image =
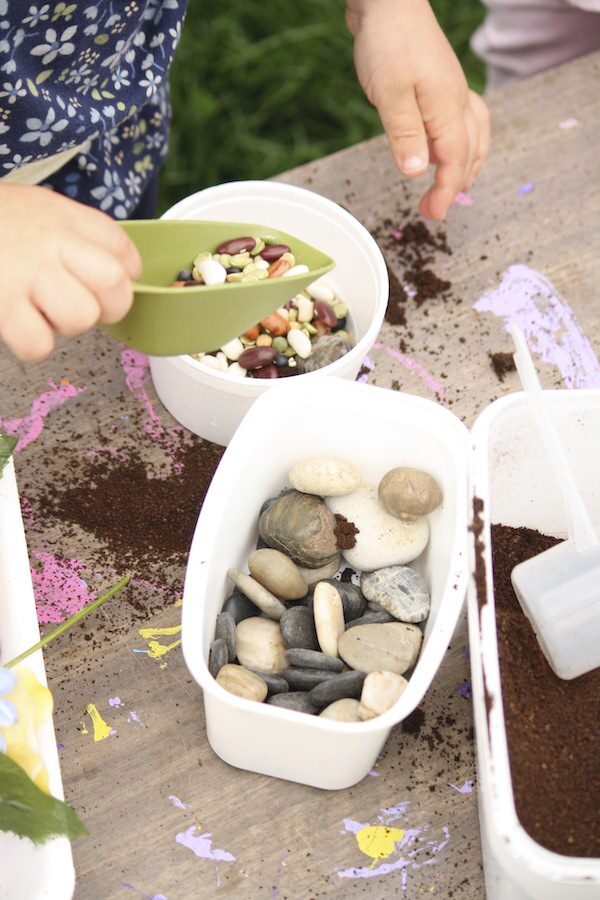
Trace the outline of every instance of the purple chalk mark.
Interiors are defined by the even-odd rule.
[[[559,128],[564,130],[573,128],[579,126],[579,122],[576,118],[572,117],[564,120],[559,123]]]
[[[446,825],[442,827],[443,838],[439,838],[423,841],[422,835],[428,831],[428,825],[421,828],[407,828],[401,841],[397,842],[393,854],[399,854],[397,858],[390,862],[386,861],[374,866],[352,867],[337,871],[339,878],[370,878],[387,875],[392,872],[400,870],[405,874],[408,868],[414,869],[424,865],[429,865],[436,862],[435,855],[445,847],[449,840],[449,831]],[[429,853],[432,855],[421,861],[422,853]],[[403,889],[406,885],[406,878],[402,877]],[[357,834],[353,827],[349,833]],[[357,824],[351,821],[353,826]],[[418,839],[418,843],[414,846]]]
[[[42,565],[41,572],[31,567],[31,574],[38,616],[39,624],[58,623],[77,612],[94,599],[94,593],[90,591],[81,574],[84,568],[83,563],[76,560],[58,560],[53,554],[34,550],[33,555]]]
[[[18,437],[18,442],[15,448],[15,452],[19,452],[32,442],[38,438],[44,426],[44,421],[53,409],[63,404],[69,399],[83,392],[86,388],[79,388],[67,382],[58,384],[49,379],[50,390],[42,393],[33,401],[30,412],[26,417],[0,420],[0,424],[6,433]]]
[[[109,698],[109,705],[112,707],[123,707],[124,705],[120,698],[118,696],[113,698]]]
[[[568,303],[542,274],[522,264],[516,264],[508,268],[503,274],[499,287],[485,293],[475,302],[474,307],[478,312],[490,312],[505,319],[504,326],[507,333],[513,323],[520,326],[532,352],[537,354],[543,362],[557,367],[567,388],[600,388],[600,364],[588,339],[584,336]]]
[[[180,809],[185,810],[189,807],[175,795],[168,795],[168,799],[172,804],[174,806]]]
[[[129,711],[128,723],[132,722],[137,723],[143,726],[144,723],[142,721],[136,712],[132,710]]]
[[[449,787],[450,787],[455,791],[461,794],[471,793],[473,790],[473,780],[466,780],[462,786],[458,786],[452,783],[448,783]]]
[[[362,383],[367,383],[370,372],[374,369],[374,363],[370,357],[366,356],[363,361],[362,366],[364,368],[366,368],[370,371],[366,372],[362,372],[357,376],[356,381]]]
[[[276,877],[276,883],[273,887],[271,896],[271,900],[276,900],[279,896],[279,888],[281,880],[283,874],[282,869],[286,867],[286,859],[288,855],[289,851],[286,849],[280,853],[279,866],[278,871]]]
[[[196,826],[192,825],[185,832],[181,832],[176,835],[176,842],[191,850],[197,857],[208,859],[215,861],[235,861],[235,857],[230,853],[224,850],[212,847],[212,837],[211,833],[198,833]]]
[[[454,199],[453,203],[461,206],[470,207],[474,205],[474,201],[470,194],[466,192],[460,191]]]
[[[471,681],[467,679],[467,680],[457,685],[455,689],[455,692],[465,699],[470,699],[472,695],[472,686]]]
[[[442,384],[435,379],[421,364],[406,355],[401,353],[393,348],[389,347],[378,342],[373,345],[375,349],[382,349],[391,357],[399,362],[408,370],[414,373],[425,385],[430,391],[441,399],[445,396],[445,389]]]
[[[532,193],[535,189],[535,184],[531,182],[520,185],[517,189],[516,193],[519,195],[526,195]]]
[[[167,896],[162,894],[149,895],[142,891],[136,888],[130,883],[122,882],[122,886],[133,891],[147,900],[168,900]]]
[[[369,776],[374,777],[380,777],[380,773],[378,772],[373,768],[368,773]]]

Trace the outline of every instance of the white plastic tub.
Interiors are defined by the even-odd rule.
[[[529,413],[526,396],[520,392],[496,401],[481,414],[473,429],[474,456],[472,465],[473,495],[483,500],[483,540],[487,596],[478,600],[474,580],[468,586],[469,631],[478,765],[478,785],[487,900],[597,900],[600,896],[600,859],[566,857],[547,850],[531,838],[518,821],[514,803],[504,719],[499,668],[491,558],[490,523],[517,527],[522,526],[561,538],[567,534],[562,497]],[[600,467],[598,463],[598,439],[600,435],[600,390],[577,390],[544,392],[592,519],[600,522]]]
[[[345,355],[320,371],[285,379],[286,384],[299,378],[311,381],[323,373],[353,380],[379,332],[387,306],[389,287],[386,265],[377,244],[366,229],[349,213],[336,203],[314,192],[288,184],[264,181],[246,181],[219,185],[196,193],[179,202],[163,215],[168,219],[204,219],[216,221],[246,221],[259,223],[288,232],[327,253],[336,261],[336,266],[325,278],[336,290],[338,296],[350,309],[355,346]],[[150,357],[150,368],[156,391],[162,403],[177,420],[194,433],[222,445],[227,444],[245,413],[257,397],[270,390],[277,381],[246,378],[211,369],[187,355],[174,357]]]
[[[217,755],[234,766],[322,788],[335,789],[351,786],[369,773],[392,726],[414,711],[435,676],[453,632],[463,602],[466,584],[468,432],[456,417],[437,403],[405,394],[322,375],[315,379],[289,379],[261,396],[246,415],[225,452],[203,504],[193,540],[185,580],[182,622],[183,653],[190,672],[203,689],[208,738]],[[241,699],[222,689],[208,672],[207,659],[217,616],[231,587],[225,574],[230,566],[245,569],[249,552],[256,546],[258,513],[264,500],[279,493],[288,483],[286,474],[294,462],[309,456],[333,456],[350,461],[367,482],[375,483],[390,469],[401,464],[429,471],[442,486],[444,502],[430,517],[430,545],[416,564],[429,585],[432,601],[421,654],[405,692],[392,709],[376,719],[357,724],[341,723]]]
[[[13,658],[40,639],[27,550],[21,515],[13,463],[10,459],[0,476],[0,664]],[[37,847],[29,839],[16,837],[13,833],[0,832],[0,900],[67,900],[74,894],[75,876],[70,841],[66,838],[57,838]],[[47,721],[38,734],[42,754],[48,772],[50,792],[57,798],[64,799],[55,734],[52,721]],[[46,681],[42,652],[38,651],[27,659],[26,664],[44,686]]]

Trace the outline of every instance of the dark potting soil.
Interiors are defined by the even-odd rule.
[[[335,514],[335,525],[334,532],[336,539],[337,548],[341,550],[350,549],[356,545],[356,539],[355,535],[360,532],[356,525],[348,520],[342,514]]]
[[[502,383],[504,380],[504,376],[508,373],[516,371],[516,367],[513,356],[510,352],[490,352],[489,355],[492,367],[496,375]]]
[[[556,539],[528,529],[494,525],[492,529],[492,551],[500,667],[510,762],[517,814],[523,826],[534,839],[549,850],[568,856],[600,857],[600,668],[569,681],[558,678],[547,663],[528,620],[522,612],[509,577],[514,566],[557,543]]]

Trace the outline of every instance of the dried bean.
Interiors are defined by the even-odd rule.
[[[238,358],[239,365],[247,369],[258,369],[273,363],[277,355],[277,351],[272,347],[253,347],[245,350]]]
[[[256,246],[256,239],[249,236],[245,236],[227,240],[218,245],[216,249],[216,253],[226,253],[232,255],[238,254],[245,251],[250,251]]]
[[[289,247],[287,245],[279,244],[276,244],[267,246],[261,251],[260,256],[269,262],[273,262],[279,259],[286,252],[291,252]]]
[[[315,316],[328,327],[331,328],[337,325],[338,319],[332,306],[328,302],[321,300],[316,300],[314,306]]]

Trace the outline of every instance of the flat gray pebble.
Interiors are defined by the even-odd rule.
[[[315,650],[319,648],[313,614],[305,605],[288,608],[282,615],[279,624],[284,641],[288,648],[301,648]]]
[[[211,642],[209,653],[208,668],[211,675],[216,678],[221,668],[229,662],[229,655],[227,643],[222,637]]]
[[[362,617],[352,620],[346,624],[346,630],[356,626],[368,624],[376,624],[396,621],[392,615],[383,609],[379,610],[369,609]]]
[[[305,691],[297,691],[285,693],[276,694],[266,700],[267,704],[282,708],[285,708],[313,715],[316,713],[317,709],[310,700],[309,692]]]
[[[233,662],[236,657],[236,622],[232,614],[226,610],[217,615],[215,627],[215,639],[221,639],[225,640],[228,650],[229,662]]]
[[[292,667],[282,670],[281,675],[288,683],[292,691],[308,691],[325,681],[340,678],[338,674],[330,670],[323,670],[295,667]]]
[[[335,676],[334,678],[322,682],[310,691],[310,700],[313,705],[320,709],[330,704],[339,699],[348,698],[359,699],[366,673],[358,671],[350,671]]]
[[[367,601],[360,588],[350,582],[342,582],[336,579],[324,579],[336,588],[342,600],[345,621],[347,622],[359,617],[364,613],[367,605]]]
[[[290,666],[294,667],[319,669],[340,672],[344,667],[343,661],[338,657],[330,656],[319,651],[310,650],[301,648],[292,648],[285,651],[285,657]]]
[[[260,615],[260,611],[239,589],[235,588],[227,598],[223,606],[223,611],[230,613],[233,617],[236,624],[246,618]]]
[[[268,688],[269,696],[281,693],[289,692],[289,684],[282,676],[263,672],[256,670],[250,670],[262,678],[266,683]]]

